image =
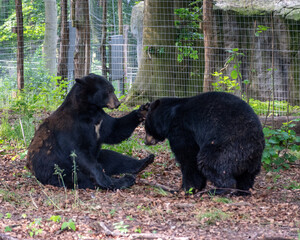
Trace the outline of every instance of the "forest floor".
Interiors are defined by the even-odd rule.
[[[180,189],[181,181],[181,174],[172,154],[168,148],[155,154],[155,162],[138,175],[135,185],[128,189],[115,191],[91,190],[67,190],[51,186],[42,186],[25,168],[26,160],[21,158],[23,150],[15,150],[13,146],[9,150],[0,144],[0,240],[27,239],[173,239],[300,239],[300,164],[292,166],[289,170],[278,172],[267,172],[263,170],[257,178],[251,196],[247,197],[225,196],[220,197],[208,195],[208,190],[214,187],[209,183],[205,190],[202,194],[189,195]],[[144,158],[150,153],[142,147],[137,150],[133,150],[133,156],[137,158]],[[134,132],[140,139],[144,138],[144,127],[138,127]],[[162,189],[178,189],[174,194]],[[61,230],[62,226],[66,229]]]

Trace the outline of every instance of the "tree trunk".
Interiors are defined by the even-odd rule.
[[[188,73],[182,71],[181,66],[178,62],[177,59],[175,43],[177,35],[177,31],[174,22],[174,8],[178,6],[175,0],[145,0],[143,36],[143,49],[141,61],[137,76],[127,98],[127,102],[137,104],[147,101],[151,101],[157,98],[167,96],[186,96],[189,84],[188,79]],[[182,4],[188,4],[187,0]]]
[[[61,0],[61,28],[60,47],[60,53],[58,63],[58,67],[57,76],[61,76],[61,80],[67,79],[68,77],[68,59],[69,39],[69,33],[68,14],[68,1],[66,0]]]
[[[119,27],[119,34],[122,35],[123,35],[123,18],[122,13],[123,15],[122,8],[122,0],[118,0],[118,11]]]
[[[213,54],[214,54],[213,50],[214,44],[213,23],[213,2],[210,0],[204,0],[203,3],[203,19],[202,26],[203,24],[204,42],[204,58],[205,66],[204,72],[203,91],[205,92],[213,90],[212,87],[211,83],[213,82],[213,78],[211,74],[213,73]]]
[[[108,78],[107,57],[106,59],[106,47],[107,29],[107,0],[101,0],[102,12],[102,33],[100,46],[100,50],[102,66],[102,75],[106,78]]]
[[[22,0],[15,0],[16,13],[17,25],[17,51],[17,84],[18,90],[22,90],[24,87],[24,46],[23,27],[23,21],[22,4]]]
[[[56,4],[56,0],[45,0],[45,28],[44,45],[44,49],[43,47],[44,52],[46,67],[50,75],[56,75],[57,71],[56,66],[56,58],[57,36],[57,15]]]
[[[89,11],[89,6],[88,1],[84,0],[76,0],[74,4],[75,16],[74,25],[76,28],[76,38],[74,58],[75,74],[75,78],[80,78],[90,73],[90,34]]]

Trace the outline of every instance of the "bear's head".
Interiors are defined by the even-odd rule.
[[[164,125],[162,116],[163,112],[161,112],[160,105],[161,105],[161,101],[159,99],[151,103],[146,117],[145,124],[146,135],[145,142],[146,145],[154,145],[161,141],[164,141],[166,137],[164,135]]]
[[[87,104],[97,106],[98,108],[102,108],[106,107],[110,109],[118,108],[120,106],[120,102],[119,101],[114,93],[114,88],[110,82],[103,77],[95,74],[90,74],[80,79],[76,79],[76,83],[77,83],[80,89],[81,94],[80,95],[81,101],[87,103]]]

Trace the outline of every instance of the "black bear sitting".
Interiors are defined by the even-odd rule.
[[[137,160],[109,150],[101,150],[101,144],[105,143],[110,144],[116,144],[128,138],[134,130],[144,119],[149,106],[145,105],[123,117],[119,118],[113,118],[105,113],[103,108],[107,107],[111,109],[119,107],[120,103],[115,95],[113,86],[104,78],[95,74],[91,74],[80,79],[77,79],[75,84],[60,107],[47,118],[40,126],[36,132],[28,150],[27,161],[27,166],[41,183],[57,186],[62,186],[63,184],[59,176],[54,173],[57,168],[64,170],[62,172],[64,185],[68,188],[74,188],[74,176],[73,161],[75,157],[77,169],[77,183],[79,188],[89,188],[116,189],[129,187],[135,183],[135,177],[131,174],[136,174],[142,170],[154,160],[154,156],[151,155],[142,160]],[[118,179],[110,177],[114,174],[130,173]],[[71,153],[75,153],[72,158]]]
[[[234,193],[237,195],[246,195],[250,194],[249,189],[253,187],[254,181],[261,168],[261,159],[264,148],[265,142],[261,124],[257,116],[249,105],[238,97],[227,93],[217,92],[208,92],[189,98],[163,98],[152,102],[145,121],[146,137],[146,144],[154,144],[167,138],[169,140],[170,146],[177,160],[180,164],[183,177],[182,186],[185,190],[195,189],[200,190],[206,186],[207,179],[211,181],[217,188],[214,194],[224,194],[229,192],[225,190],[235,188],[241,190]]]

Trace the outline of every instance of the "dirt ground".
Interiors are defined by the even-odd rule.
[[[115,191],[91,190],[68,190],[39,184],[28,172],[25,168],[26,160],[21,158],[21,153],[15,150],[4,150],[0,143],[0,240],[23,239],[166,239],[296,239],[300,240],[300,166],[296,164],[290,170],[277,173],[264,171],[258,176],[251,197],[240,197],[228,196],[222,197],[210,196],[206,191],[213,187],[210,183],[202,194],[188,195],[180,190],[181,174],[169,150],[156,154],[155,163],[149,166],[137,177],[136,185],[128,189]],[[133,152],[135,157],[142,158],[150,154],[142,148]],[[143,128],[139,126],[134,133],[143,138],[144,132]],[[178,189],[174,194],[160,188],[160,183],[164,189]],[[65,229],[61,230],[62,225],[67,225]]]

